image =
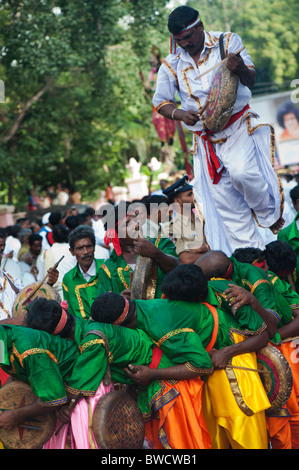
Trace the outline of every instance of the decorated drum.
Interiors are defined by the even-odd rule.
[[[275,347],[271,345],[267,345],[267,346],[256,352],[258,368],[269,370],[269,374],[260,374],[261,379],[269,400],[271,404],[270,408],[265,411],[268,416],[274,415],[280,411],[286,403],[291,395],[293,384],[293,378],[291,368],[288,362],[282,353]]]
[[[238,88],[238,76],[230,71],[226,66],[226,62],[219,66],[214,75],[207,99],[209,102],[205,114],[205,125],[209,131],[219,132],[223,129],[231,117],[236,100]]]
[[[99,400],[96,406],[93,414],[92,427],[95,439],[100,449],[141,449],[143,445],[145,434],[145,427],[143,417],[140,409],[135,399],[128,392],[122,391],[112,391],[102,396]]]
[[[56,419],[54,411],[49,413],[32,418],[26,418],[25,422],[20,424],[11,430],[8,430],[3,427],[0,427],[0,441],[7,449],[40,449],[48,441],[54,432],[56,425]],[[20,408],[33,403],[36,401],[37,397],[33,394],[30,386],[20,381],[16,380],[4,385],[0,390],[0,411],[10,410]],[[23,428],[22,424],[28,426]]]
[[[155,298],[156,287],[157,271],[157,267],[151,258],[138,255],[137,259],[136,264],[133,275],[131,289],[131,300],[136,299],[140,299],[147,300]]]
[[[47,284],[42,284],[38,290],[34,293],[30,299],[26,303],[26,299],[30,294],[30,293],[36,289],[40,282],[36,282],[31,284],[30,284],[22,289],[18,294],[14,302],[13,309],[13,317],[23,317],[26,313],[26,309],[32,300],[37,297],[41,298],[40,297],[48,299],[57,300],[59,303],[61,300],[59,295],[54,288]]]

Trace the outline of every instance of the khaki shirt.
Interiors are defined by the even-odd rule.
[[[205,242],[203,230],[203,224],[201,220],[196,213],[192,218],[180,213],[176,213],[172,221],[168,224],[163,224],[163,231],[166,236],[172,236],[176,247],[176,251],[179,256],[183,252],[188,252],[192,249],[196,249],[202,246]]]

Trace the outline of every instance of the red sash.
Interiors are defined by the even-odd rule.
[[[224,168],[222,161],[216,155],[213,143],[210,140],[209,136],[215,134],[215,131],[204,130],[202,131],[198,131],[194,133],[199,136],[203,139],[206,153],[209,174],[213,183],[213,184],[217,184],[221,178],[221,174]],[[249,109],[248,103],[241,111],[231,116],[228,122],[223,129],[223,130],[231,126],[235,122],[243,115],[245,111]]]

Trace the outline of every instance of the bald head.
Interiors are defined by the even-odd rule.
[[[223,277],[227,270],[230,260],[226,254],[221,251],[209,251],[202,256],[194,263],[201,268],[206,277],[209,279],[213,277]]]

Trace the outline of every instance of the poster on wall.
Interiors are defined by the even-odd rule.
[[[292,102],[292,93],[290,92],[279,93],[260,96],[253,96],[251,103],[251,107],[259,114],[261,122],[271,124],[274,128],[276,141],[275,168],[282,168],[290,166],[295,166],[299,165],[299,105]]]

